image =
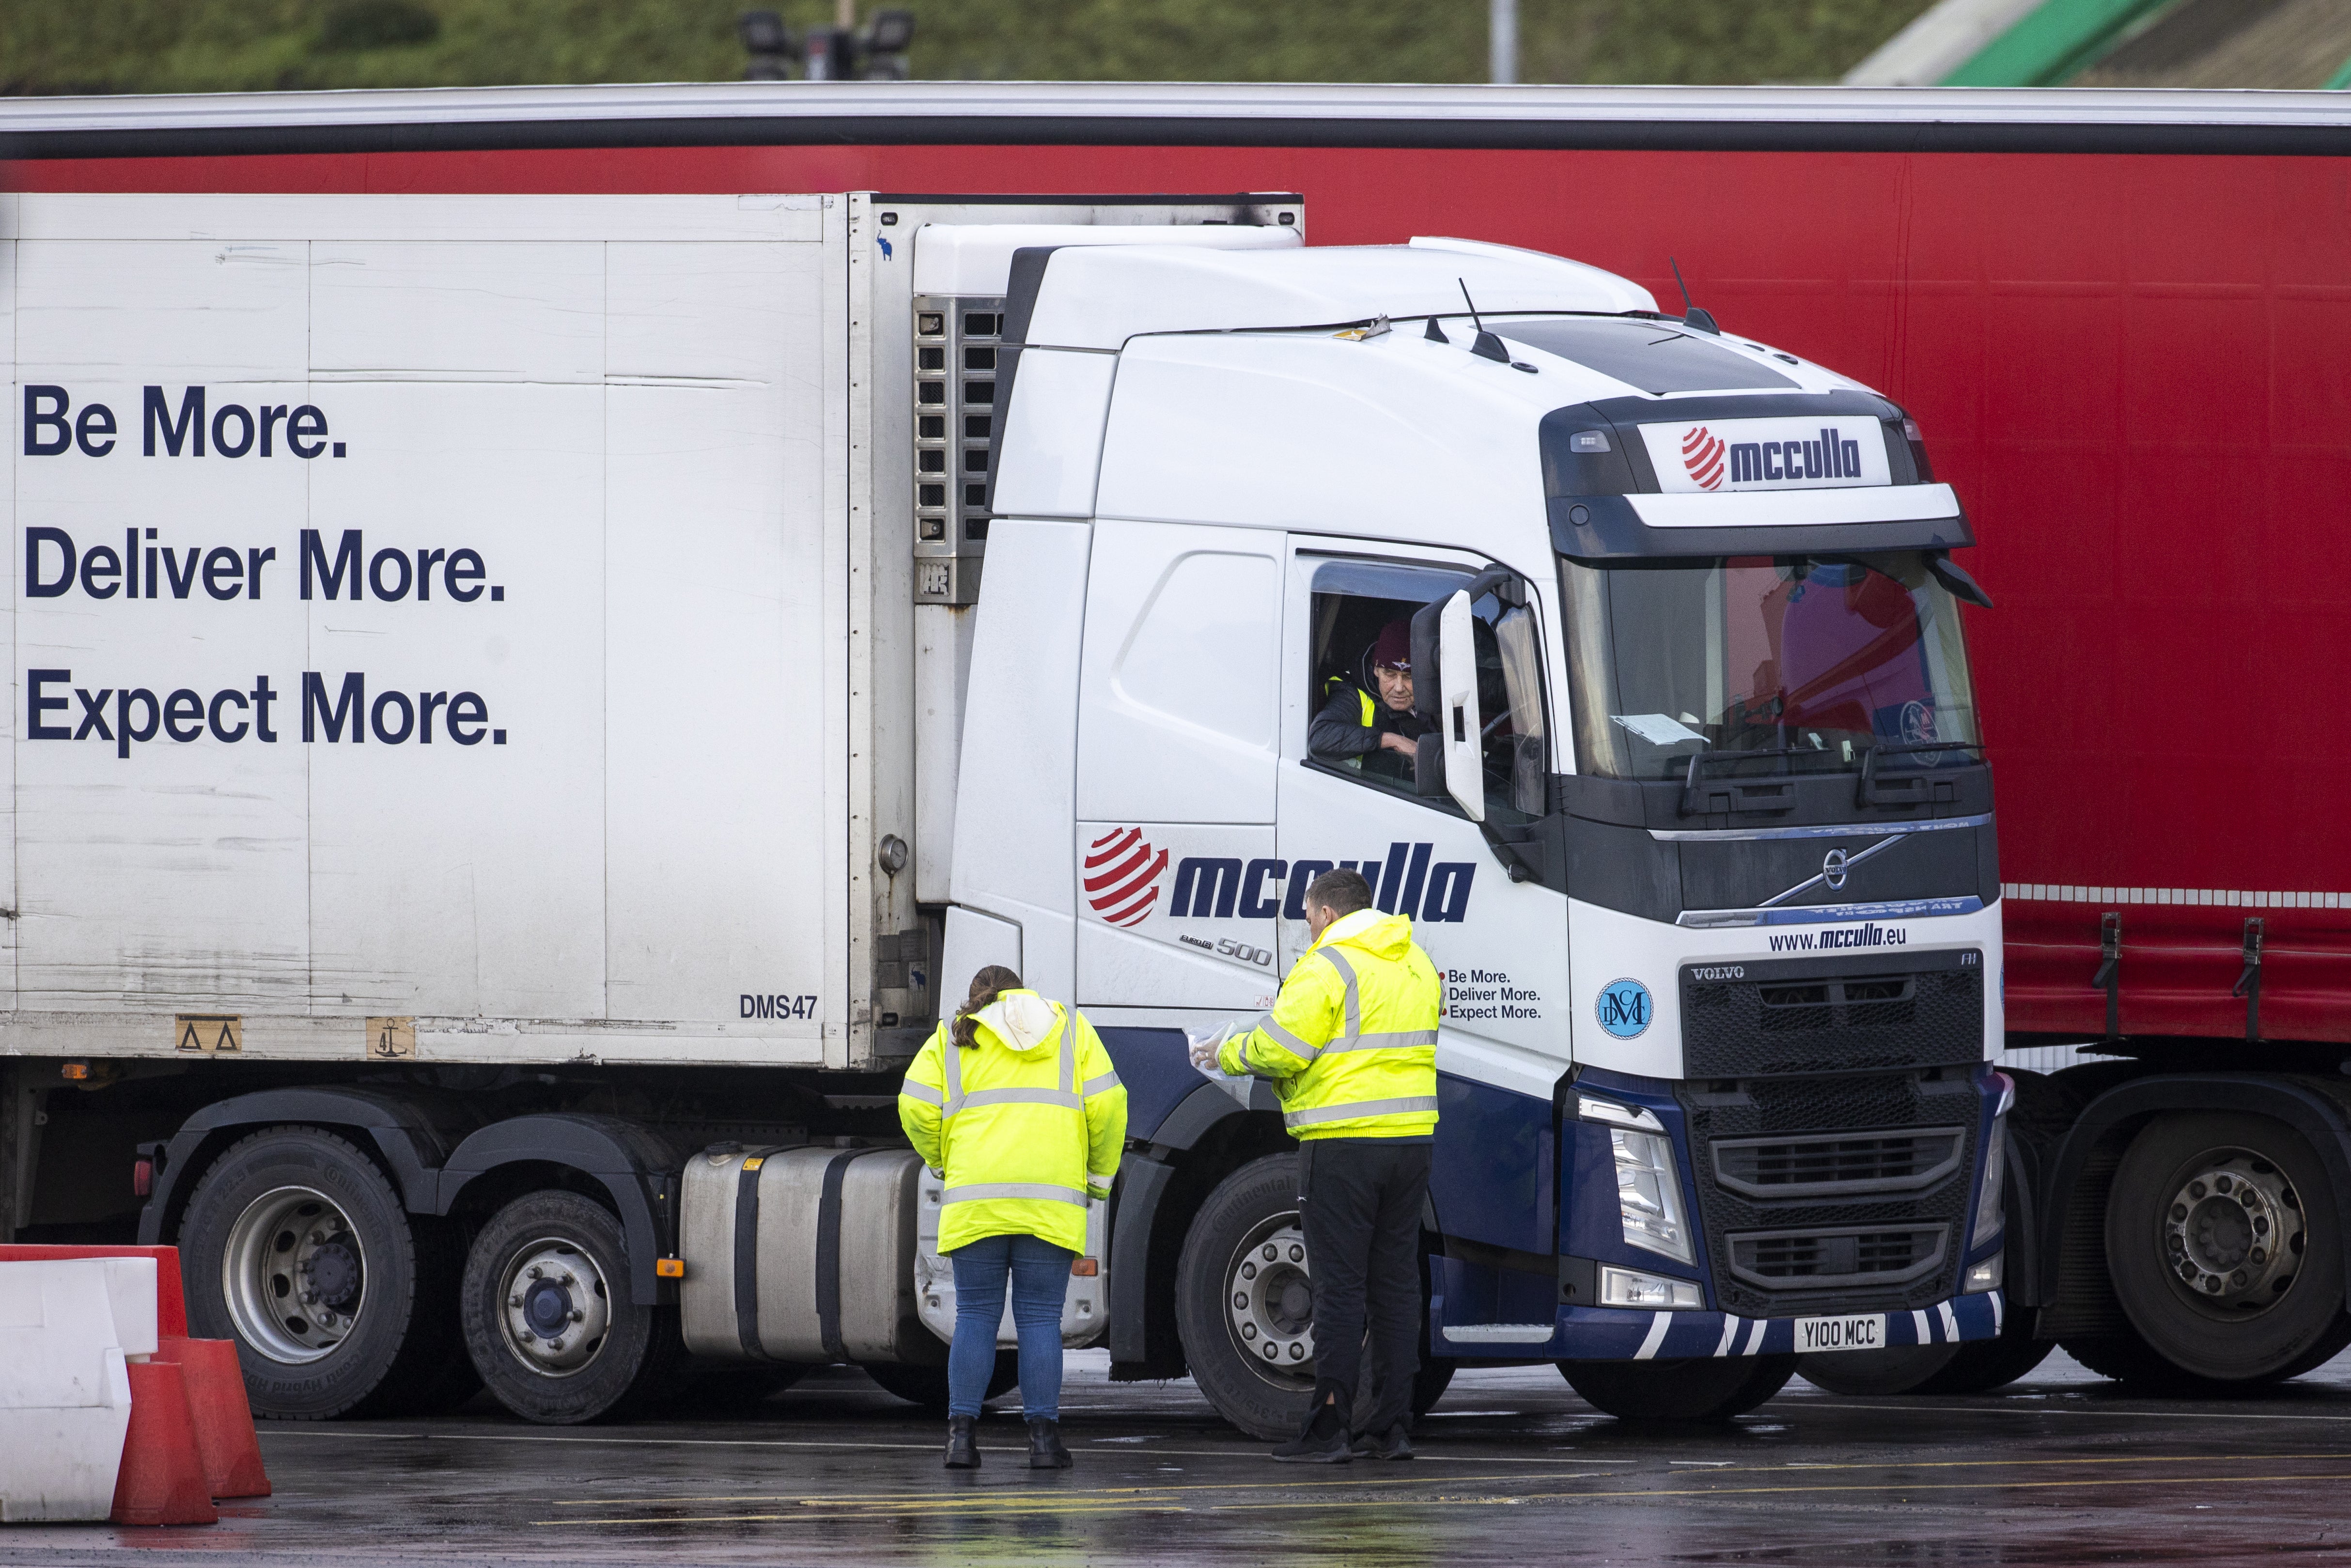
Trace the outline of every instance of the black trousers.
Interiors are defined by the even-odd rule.
[[[1411,1385],[1418,1366],[1424,1306],[1416,1242],[1430,1172],[1430,1143],[1337,1138],[1301,1142],[1300,1198],[1313,1291],[1312,1318],[1317,1367],[1317,1405],[1335,1388],[1354,1431],[1379,1434],[1410,1419]]]

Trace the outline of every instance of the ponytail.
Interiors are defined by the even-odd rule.
[[[981,968],[974,977],[967,1002],[957,1010],[951,1027],[951,1038],[956,1045],[964,1049],[973,1049],[977,1043],[974,1016],[997,1001],[1003,992],[1021,988],[1022,981],[1019,974],[1006,967],[991,965]]]

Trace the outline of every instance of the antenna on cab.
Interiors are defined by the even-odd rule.
[[[1719,335],[1719,329],[1711,314],[1701,308],[1696,307],[1674,257],[1669,256],[1669,265],[1685,302],[1684,322],[1686,326],[1715,335]]]
[[[1466,286],[1466,279],[1458,277],[1457,282],[1460,287],[1476,328],[1476,337],[1470,350],[1473,354],[1506,364],[1510,363],[1510,354],[1499,338],[1483,328],[1482,320]]]

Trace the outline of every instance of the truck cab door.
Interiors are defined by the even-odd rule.
[[[1445,1231],[1520,1252],[1552,1251],[1552,1090],[1569,1064],[1566,898],[1538,881],[1514,882],[1477,824],[1435,780],[1424,790],[1416,761],[1385,747],[1353,756],[1318,748],[1312,737],[1318,710],[1358,723],[1383,701],[1370,655],[1384,628],[1451,598],[1490,564],[1461,553],[1294,537],[1284,625],[1278,852],[1286,886],[1277,946],[1285,968],[1310,945],[1301,898],[1308,882],[1334,866],[1353,866],[1368,880],[1377,909],[1406,915],[1445,985],[1438,1051],[1440,1116],[1432,1191]],[[1509,606],[1489,593],[1471,603],[1483,736],[1460,737],[1484,758],[1483,807],[1489,822],[1507,829],[1543,814],[1556,727],[1547,708],[1541,592],[1530,583],[1527,606]]]
[[[1276,987],[1274,926],[1282,892],[1274,854],[1284,535],[1262,530],[1102,519],[1094,525],[1082,643],[1077,781],[1077,1000],[1089,1009],[1249,1010],[1269,1006]]]

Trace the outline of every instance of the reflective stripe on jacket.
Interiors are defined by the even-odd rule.
[[[1291,968],[1270,1012],[1247,1035],[1226,1041],[1218,1063],[1228,1073],[1247,1072],[1274,1080],[1287,1126],[1299,1139],[1428,1136],[1438,1119],[1434,1061],[1442,995],[1437,975],[1425,953],[1412,942],[1410,918],[1365,909],[1343,916]]]
[[[909,1068],[897,1101],[902,1124],[925,1164],[945,1176],[938,1246],[943,1253],[993,1234],[1029,1234],[1080,1253],[1085,1249],[1088,1200],[1106,1200],[1118,1168],[1126,1127],[1126,1095],[1100,1038],[1081,1013],[1025,991],[1008,991],[975,1016],[977,1044],[967,1050],[954,1045],[947,1023],[938,1027]]]

